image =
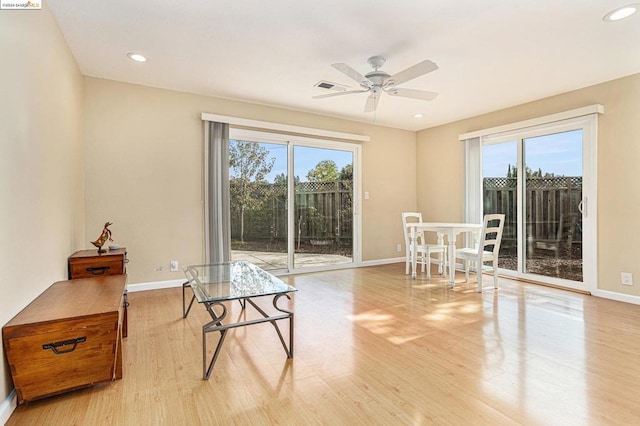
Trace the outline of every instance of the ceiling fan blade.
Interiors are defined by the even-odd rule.
[[[393,87],[386,90],[386,93],[393,96],[397,96],[410,98],[430,101],[435,99],[438,95],[438,93],[427,91],[413,89],[397,88]]]
[[[405,82],[436,70],[438,69],[438,66],[433,62],[429,60],[426,60],[419,63],[391,76],[390,79],[397,85],[401,84]]]
[[[319,99],[332,97],[350,94],[361,93],[367,92],[370,90],[368,89],[363,89],[361,90],[354,90],[339,92],[332,93],[320,95],[313,96],[312,98],[315,99]]]
[[[368,86],[373,83],[363,75],[348,65],[343,63],[335,63],[331,66],[341,72],[360,84],[365,84],[363,85]]]
[[[372,112],[376,111],[378,103],[379,103],[381,93],[379,92],[373,91],[369,96],[365,105],[364,111],[365,113]]]

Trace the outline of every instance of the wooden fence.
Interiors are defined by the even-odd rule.
[[[582,217],[577,207],[582,199],[582,177],[528,177],[526,181],[526,218],[526,236],[528,240],[539,241],[565,239],[571,239],[572,244],[582,242]],[[500,213],[505,214],[505,226],[503,236],[504,245],[506,249],[516,244],[517,232],[517,178],[484,178],[483,186],[484,196],[484,213]]]
[[[351,245],[353,224],[352,195],[352,181],[336,181],[334,182],[300,182],[295,184],[294,217],[296,241],[318,245],[324,244]],[[252,196],[257,202],[255,207],[244,212],[244,241],[287,241],[287,185],[263,183],[255,186]],[[231,237],[235,240],[240,239],[240,230],[241,222],[239,205],[233,201],[241,189],[238,183],[232,181],[230,185],[231,195]]]
[[[338,181],[334,182],[300,182],[295,185],[294,213],[296,240],[304,243],[350,245],[353,231],[352,212],[352,181]],[[582,242],[582,218],[577,208],[582,198],[582,177],[531,177],[526,179],[526,235],[528,239],[538,241],[571,238],[573,243]],[[266,183],[257,185],[252,196],[257,200],[256,207],[244,211],[244,240],[263,241],[287,241],[287,200],[286,184],[273,184]],[[506,216],[503,243],[505,249],[516,246],[517,232],[517,178],[484,178],[484,213],[502,213]],[[233,200],[240,190],[240,185],[232,181],[230,186],[232,203],[231,214],[231,239],[240,239],[240,210]]]

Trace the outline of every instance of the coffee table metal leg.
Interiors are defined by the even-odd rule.
[[[203,326],[203,379],[207,380],[210,376],[221,349],[226,336],[227,330],[226,328],[219,329],[224,326],[222,322],[227,313],[226,306],[221,303],[213,302],[215,303],[207,303],[206,308],[213,320]],[[217,328],[221,335],[210,363],[207,367],[207,333],[211,331],[216,331]],[[214,305],[220,306],[222,310],[221,316],[217,314],[214,309]]]
[[[202,329],[203,335],[203,379],[207,380],[210,376],[219,354],[226,336],[228,329],[246,326],[259,323],[270,322],[275,328],[286,354],[288,358],[293,358],[294,324],[294,313],[277,306],[278,300],[283,296],[290,300],[289,294],[278,294],[274,296],[273,305],[276,310],[283,313],[280,315],[270,316],[251,299],[249,298],[242,299],[240,302],[244,310],[247,302],[256,309],[264,318],[252,319],[235,323],[225,324],[222,322],[227,314],[227,307],[221,302],[206,302],[205,305],[208,312],[212,319],[209,323],[205,324]],[[207,364],[207,333],[220,331],[220,338],[218,342],[211,361]],[[288,348],[277,322],[277,320],[289,319],[289,343]],[[214,307],[219,306],[222,310],[221,314],[217,314]]]
[[[280,340],[284,348],[288,358],[293,358],[294,348],[294,312],[286,310],[278,307],[277,303],[280,297],[284,296],[290,300],[290,296],[287,294],[280,294],[275,296],[273,301],[273,305],[275,309],[288,315],[289,321],[289,349],[287,350],[284,340],[281,334],[279,329],[274,320],[272,323],[276,329],[280,338]]]
[[[183,318],[186,318],[188,315],[195,299],[195,293],[193,294],[190,302],[188,308],[186,306],[186,302],[185,289],[186,287],[190,287],[189,282],[185,282],[182,286],[182,292],[183,312]]]

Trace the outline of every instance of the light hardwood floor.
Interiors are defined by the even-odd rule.
[[[203,308],[195,305],[188,319],[181,319],[181,289],[157,290],[130,294],[129,335],[124,345],[124,380],[19,406],[7,425],[181,425],[276,424],[387,425],[464,424],[591,425],[640,424],[640,306],[501,279],[500,290],[487,289],[482,295],[475,292],[475,282],[464,283],[461,274],[453,291],[435,274],[429,282],[422,273],[415,281],[404,275],[404,263],[383,266],[308,274],[283,278],[299,290],[289,303],[295,312],[295,358],[288,361],[272,326],[267,323],[230,331],[210,380],[202,380],[201,326],[210,319]],[[238,302],[230,304],[232,317],[240,315]]]

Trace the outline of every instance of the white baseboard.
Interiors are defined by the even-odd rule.
[[[638,296],[631,295],[604,290],[598,289],[592,292],[593,297],[594,296],[633,304],[640,305],[640,297]]]
[[[131,284],[127,284],[127,292],[134,292],[150,290],[172,288],[177,287],[181,287],[186,280],[187,279],[181,279],[177,280],[171,280],[154,282]]]
[[[381,259],[361,262],[360,266],[365,267],[381,265],[397,263],[405,262],[405,258],[403,255],[402,257],[385,259]]]
[[[17,406],[17,397],[14,389],[0,405],[0,424],[5,425],[11,415]]]

